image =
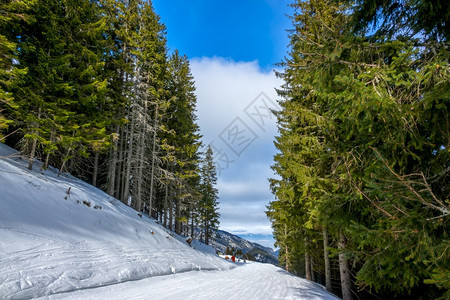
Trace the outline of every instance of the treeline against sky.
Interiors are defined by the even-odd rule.
[[[322,283],[331,291],[346,299],[449,299],[450,279],[449,201],[450,83],[449,52],[449,5],[446,1],[384,0],[337,1],[333,0],[303,0],[294,2],[293,28],[290,32],[290,55],[280,64],[283,69],[278,75],[285,80],[284,87],[279,90],[281,111],[277,113],[279,133],[275,143],[278,151],[272,168],[279,177],[271,179],[271,187],[276,199],[268,207],[267,215],[271,218],[282,265],[289,271]]]
[[[20,0],[7,0],[0,3],[0,140],[20,150],[22,156],[29,160],[29,169],[33,168],[36,158],[42,161],[42,170],[51,165],[58,168],[60,174],[68,172],[103,189],[109,194],[136,209],[158,219],[167,227],[179,233],[194,234],[194,227],[201,227],[202,239],[207,241],[218,225],[216,178],[211,152],[203,158],[199,130],[196,120],[196,100],[194,83],[187,58],[175,51],[169,56],[166,42],[165,27],[153,9],[150,1],[138,0]]]

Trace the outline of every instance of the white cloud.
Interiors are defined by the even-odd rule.
[[[276,131],[276,121],[274,116],[269,116],[261,103],[265,103],[272,108],[276,105],[277,95],[275,89],[281,87],[282,81],[275,76],[274,72],[266,72],[260,69],[257,61],[247,62],[237,62],[217,57],[212,58],[195,58],[191,60],[191,70],[196,83],[197,107],[198,122],[205,145],[213,142],[222,155],[226,155],[230,163],[220,173],[218,186],[220,199],[221,229],[236,233],[261,234],[272,234],[271,224],[265,215],[266,206],[273,198],[269,188],[268,178],[273,176],[270,168],[275,152],[273,142]],[[221,134],[237,117],[254,139],[248,144],[239,144],[247,147],[235,148],[226,139],[226,133],[220,138]],[[248,140],[244,137],[241,141]],[[226,163],[222,162],[224,168]]]
[[[275,87],[279,87],[282,81],[275,76],[274,72],[264,72],[258,65],[258,61],[246,62],[238,62],[217,57],[213,58],[195,58],[191,60],[191,70],[196,83],[198,103],[198,122],[205,140],[208,144],[210,140],[216,139],[222,130],[238,116],[257,133],[259,137],[263,132],[247,118],[244,110],[261,92],[265,93],[268,97],[274,101],[278,98],[275,91]],[[273,132],[274,125],[269,129]]]
[[[269,188],[267,179],[261,176],[257,176],[259,177],[250,178],[245,181],[235,181],[219,180],[217,187],[219,190],[221,196],[233,197],[253,195],[257,196],[266,195]]]

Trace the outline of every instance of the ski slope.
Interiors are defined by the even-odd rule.
[[[184,273],[160,277],[156,277],[109,286],[86,290],[81,290],[70,293],[55,295],[44,299],[84,299],[88,300],[105,299],[167,299],[220,300],[283,299],[333,300],[339,299],[323,291],[323,287],[290,274],[270,264],[254,263],[240,264],[235,268],[224,271],[204,271]]]
[[[69,175],[58,177],[55,168],[41,172],[37,161],[32,172],[26,168],[27,163],[17,157],[5,158],[16,152],[0,143],[0,299],[29,299],[33,298],[54,299],[257,299],[335,299],[324,291],[322,287],[293,276],[274,266],[254,263],[248,264],[234,264],[217,256],[211,248],[195,241],[190,248],[184,238],[169,231],[150,218],[143,216],[100,190]]]

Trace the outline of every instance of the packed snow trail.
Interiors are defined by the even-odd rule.
[[[48,296],[40,299],[93,299],[134,299],[138,300],[181,299],[189,299],[240,300],[244,299],[249,300],[291,299],[310,300],[334,300],[339,299],[324,291],[322,286],[290,274],[279,268],[269,264],[253,263],[247,263],[230,270],[222,271],[195,271],[184,273],[150,278],[137,281],[132,281],[114,285]]]
[[[335,299],[324,291],[323,287],[293,276],[272,265],[258,264],[234,264],[219,257],[212,248],[194,241],[190,247],[186,242],[186,237],[179,236],[169,231],[155,221],[139,213],[98,189],[69,175],[57,176],[58,169],[39,170],[40,162],[36,161],[34,171],[27,170],[26,161],[17,157],[5,158],[17,152],[0,143],[0,299],[62,298],[69,299],[265,299]]]

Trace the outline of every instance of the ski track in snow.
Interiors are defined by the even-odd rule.
[[[0,273],[0,298],[22,299],[112,284],[154,276],[158,276],[195,270],[217,270],[223,268],[217,260],[214,265],[214,259],[204,257],[204,262],[199,262],[199,257],[195,253],[191,254],[183,249],[168,249],[158,250],[154,247],[142,248],[124,248],[112,243],[95,244],[83,241],[75,244],[61,244],[49,239],[0,228],[0,234],[2,241],[0,248],[4,250],[4,245],[17,243],[17,239],[27,241],[20,244],[20,248],[13,251],[1,251],[0,267],[2,266]]]
[[[279,268],[269,264],[247,263],[230,270],[222,271],[207,271],[192,272],[156,277],[86,290],[80,290],[72,292],[44,297],[39,299],[149,299],[213,299],[217,300],[266,299],[283,299],[332,300],[339,299],[324,291],[323,287],[290,274]]]
[[[323,287],[291,275],[274,266],[254,263],[248,264],[233,264],[217,256],[212,248],[194,241],[193,248],[188,246],[184,237],[174,234],[147,217],[138,216],[137,212],[121,203],[100,190],[69,175],[57,176],[58,170],[51,168],[46,171],[39,171],[40,162],[36,161],[33,172],[26,169],[26,161],[16,158],[0,158],[0,299],[28,299],[41,297],[45,299],[284,299],[335,299],[324,291]],[[14,154],[13,150],[0,143],[0,157]],[[83,200],[89,202],[90,206],[83,204]]]

